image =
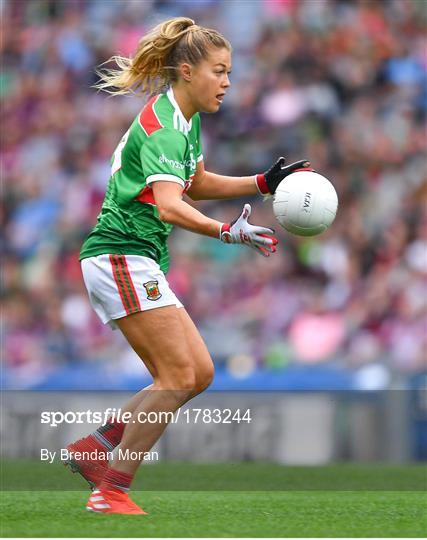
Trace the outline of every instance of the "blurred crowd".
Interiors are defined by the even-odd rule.
[[[425,147],[427,44],[424,0],[261,0],[257,1],[199,0],[184,1],[124,0],[5,0],[2,4],[1,143],[3,244],[4,363],[18,386],[28,386],[60,366],[102,363],[106,370],[133,374],[142,369],[120,333],[102,326],[88,303],[78,260],[81,243],[96,221],[109,177],[109,156],[145,101],[134,97],[109,97],[92,89],[95,67],[115,53],[131,55],[141,35],[154,24],[172,16],[187,15],[199,24],[220,29],[234,45],[232,87],[219,113],[202,117],[205,168],[214,172],[243,176],[265,170],[281,154],[292,160],[306,158],[335,184],[340,202],[337,218],[330,230],[318,237],[303,239],[278,230],[280,246],[276,256],[265,259],[246,248],[232,246],[176,229],[170,239],[172,262],[168,281],[199,327],[216,363],[241,378],[261,366],[273,372],[294,364],[330,365],[359,374],[362,385],[388,384],[395,377],[426,369],[427,173]],[[235,217],[245,201],[198,202],[196,206],[209,216],[226,221]],[[277,228],[269,200],[247,199],[253,206],[253,221]]]

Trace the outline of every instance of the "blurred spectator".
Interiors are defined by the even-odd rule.
[[[77,1],[35,0],[28,2],[2,2],[2,170],[3,268],[6,365],[17,386],[28,386],[59,365],[104,362],[113,369],[129,371],[130,354],[120,334],[102,326],[90,308],[80,274],[78,255],[81,242],[96,220],[108,180],[110,155],[144,101],[134,98],[109,98],[92,90],[94,67],[115,53],[130,54],[140,37],[154,22],[183,13],[227,33],[234,46],[233,87],[219,114],[203,118],[206,169],[239,176],[265,169],[280,154],[292,159],[306,157],[335,184],[341,202],[336,221],[330,230],[319,238],[303,239],[280,232],[281,247],[277,255],[266,261],[251,253],[179,230],[173,231],[170,283],[198,324],[217,363],[222,363],[234,374],[246,375],[258,367],[283,370],[291,362],[328,362],[352,370],[381,365],[380,379],[388,381],[387,373],[414,373],[426,367],[427,184],[425,147],[427,40],[424,30],[426,15],[423,1],[307,0],[267,0],[249,3],[207,0],[186,3],[81,0]],[[199,202],[206,214],[226,221],[238,212],[240,202]],[[273,225],[271,206],[256,199],[254,203],[254,221]],[[234,25],[231,16],[243,23]]]

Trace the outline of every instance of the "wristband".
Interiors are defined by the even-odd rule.
[[[265,175],[263,174],[258,174],[256,175],[255,176],[255,182],[258,190],[261,195],[271,194],[270,193],[270,191],[268,187],[267,183],[265,179]]]

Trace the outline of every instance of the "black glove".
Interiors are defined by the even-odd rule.
[[[310,166],[310,162],[304,159],[285,166],[286,161],[284,157],[280,157],[273,166],[264,173],[256,175],[256,184],[261,195],[274,194],[278,186],[283,179],[290,174],[299,170],[303,170],[314,171]]]

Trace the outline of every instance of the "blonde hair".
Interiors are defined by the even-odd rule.
[[[94,87],[112,94],[123,94],[132,93],[140,95],[154,95],[178,79],[177,69],[180,64],[185,62],[196,66],[202,59],[206,59],[210,48],[225,48],[231,51],[231,46],[228,40],[215,30],[206,28],[196,25],[192,19],[184,17],[176,17],[161,23],[140,39],[137,49],[132,58],[114,55],[106,63],[114,60],[119,69],[96,69],[101,80]]]

